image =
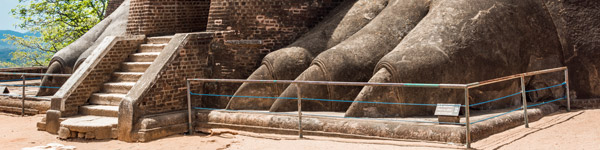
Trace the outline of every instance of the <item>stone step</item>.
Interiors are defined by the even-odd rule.
[[[137,51],[141,53],[150,52],[160,52],[164,49],[167,44],[141,44],[139,50]]]
[[[118,121],[118,117],[112,117],[98,116],[88,115],[86,116],[80,116],[70,117],[60,123],[60,127],[58,133],[60,139],[78,138],[93,139],[101,140],[110,139],[117,139],[117,134],[113,130],[117,128]]]
[[[119,106],[98,105],[85,105],[79,107],[79,114],[84,115],[100,116],[111,117],[118,117],[118,110]]]
[[[129,55],[129,61],[134,62],[152,62],[159,56],[160,52],[147,52],[143,53],[136,53]]]
[[[111,81],[118,82],[137,82],[139,79],[143,74],[143,72],[114,72],[112,76],[113,76],[111,80]]]
[[[119,106],[119,103],[125,98],[126,94],[122,94],[106,93],[93,93],[90,98],[89,103],[93,105],[104,105],[115,106]]]
[[[151,62],[123,62],[121,65],[121,71],[126,72],[145,72],[148,67],[153,63]]]
[[[169,41],[174,37],[172,36],[162,36],[158,37],[148,37],[147,39],[147,43],[150,44],[164,44],[169,43]]]
[[[104,83],[103,86],[102,92],[105,93],[109,93],[126,94],[134,86],[136,82],[107,82],[109,83]]]

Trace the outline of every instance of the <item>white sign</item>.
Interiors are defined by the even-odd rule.
[[[436,117],[437,116],[458,116],[459,114],[461,105],[459,104],[437,104],[435,112]]]

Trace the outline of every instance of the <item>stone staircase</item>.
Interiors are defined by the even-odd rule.
[[[117,138],[118,108],[121,101],[144,73],[146,70],[158,56],[173,36],[164,36],[162,37],[148,37],[145,44],[141,44],[139,49],[135,54],[130,54],[127,60],[121,64],[119,69],[113,73],[111,78],[108,82],[104,83],[100,91],[92,94],[87,104],[79,107],[79,115],[66,118],[60,124],[60,128],[58,132],[59,138],[63,139],[74,138],[97,139],[104,139]]]

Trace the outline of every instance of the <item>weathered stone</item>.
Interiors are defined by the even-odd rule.
[[[502,1],[476,0],[477,4],[467,0],[443,0],[429,11],[428,17],[421,21],[394,50],[381,59],[377,65],[375,73],[369,82],[394,83],[472,83],[532,71],[561,67],[559,56],[561,52],[559,38],[556,34],[552,19],[539,1],[530,0],[512,1]],[[464,104],[464,90],[425,90],[421,88],[398,88],[366,86],[353,101],[407,103],[430,104],[445,103]],[[400,105],[382,105],[367,103],[354,102],[347,112],[346,116],[359,117],[400,117],[420,115],[432,115],[436,107],[431,107]],[[513,80],[471,90],[472,104],[512,94],[515,90],[520,88],[518,82]],[[519,99],[508,99],[489,104],[483,109],[502,108],[517,104]],[[560,81],[560,78],[539,78],[546,81]],[[481,10],[494,10],[482,15]],[[457,14],[448,19],[447,13]],[[549,62],[544,65],[536,65],[540,62]],[[539,61],[543,59],[551,59],[547,61]],[[525,45],[520,43],[531,43]]]
[[[77,138],[85,138],[85,133],[83,132],[78,132]]]
[[[95,133],[96,132],[86,132],[85,135],[85,139],[92,139],[96,138]]]
[[[319,81],[359,81],[364,82],[372,75],[371,72],[375,66],[378,60],[392,50],[428,13],[431,1],[423,0],[395,0],[394,2],[390,2],[384,10],[362,29],[344,41],[318,55],[312,62],[310,67],[297,77],[296,80]],[[299,87],[294,83],[286,88],[279,97],[298,97],[297,88],[301,88],[301,93],[302,97],[310,98],[325,99],[352,100],[358,93],[360,87],[354,86],[334,86],[312,85],[303,85]],[[337,102],[305,101],[302,105],[303,110],[312,111],[320,111],[324,110],[335,111],[345,111],[350,104],[345,102]],[[269,111],[292,111],[297,110],[297,103],[295,100],[283,99],[277,99]]]
[[[78,133],[79,132],[73,131],[71,131],[70,136],[71,137],[77,137]]]
[[[324,51],[335,46],[350,37],[361,29],[366,25],[385,8],[388,0],[346,0],[336,9],[319,24],[293,43],[285,48],[272,52],[263,58],[262,65],[252,73],[248,79],[255,80],[293,80],[309,66],[315,56]],[[234,95],[249,96],[267,96],[276,97],[284,90],[287,85],[283,84],[261,84],[243,83]],[[275,100],[263,98],[239,98],[233,97],[228,104],[228,109],[256,109],[265,110],[269,109]]]
[[[95,136],[96,139],[100,140],[107,139],[111,139],[112,129],[113,128],[101,128],[97,129],[93,132]]]
[[[61,139],[67,139],[71,136],[71,132],[68,128],[64,127],[60,127],[58,131],[58,138]]]

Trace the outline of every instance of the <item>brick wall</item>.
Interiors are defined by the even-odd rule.
[[[210,76],[210,69],[209,46],[213,39],[213,33],[204,32],[202,33],[191,33],[185,42],[183,48],[175,52],[176,54],[175,58],[166,63],[167,67],[159,73],[159,77],[154,83],[150,89],[139,102],[141,109],[148,114],[152,114],[184,109],[187,108],[187,97],[186,78],[202,78]],[[200,84],[191,84],[191,88],[198,94],[198,90],[202,89]],[[193,102],[196,105],[200,102]]]
[[[343,0],[234,0],[212,0],[211,2],[207,30],[212,32],[225,31],[232,31],[231,33],[217,34],[216,41],[211,46],[211,57],[214,59],[213,70],[211,78],[245,79],[259,66],[263,57],[270,52],[277,50],[291,44],[295,40],[317,24],[334,8],[340,4]],[[230,95],[234,93],[241,84],[224,84],[206,83],[206,92],[214,94],[225,94]],[[203,97],[203,107],[220,108],[225,108],[229,98]],[[262,44],[249,45],[247,44],[224,44],[232,40],[246,40],[261,41]]]
[[[141,35],[143,34],[148,36],[167,35],[171,35],[177,33],[197,32],[206,30],[207,19],[210,0],[131,0],[127,29],[128,34]]]
[[[124,0],[109,0],[108,5],[107,3],[107,7],[105,11],[105,18],[111,14],[122,4]]]
[[[210,7],[207,30],[212,31],[234,30],[242,39],[252,39],[261,40],[265,43],[258,53],[265,54],[271,51],[281,48],[290,44],[297,38],[319,23],[323,18],[331,10],[340,4],[343,0],[246,0],[212,0]]]
[[[144,40],[144,38],[140,38],[138,39],[126,39],[117,41],[108,51],[104,56],[99,58],[100,59],[98,64],[90,67],[90,73],[82,79],[77,79],[82,81],[71,93],[66,99],[64,103],[65,107],[64,111],[62,113],[63,117],[68,116],[74,115],[78,113],[78,107],[86,103],[92,93],[99,91],[103,83],[107,82],[114,71],[118,69],[121,63],[132,53],[137,50],[139,46]],[[85,69],[84,67],[79,69]]]

